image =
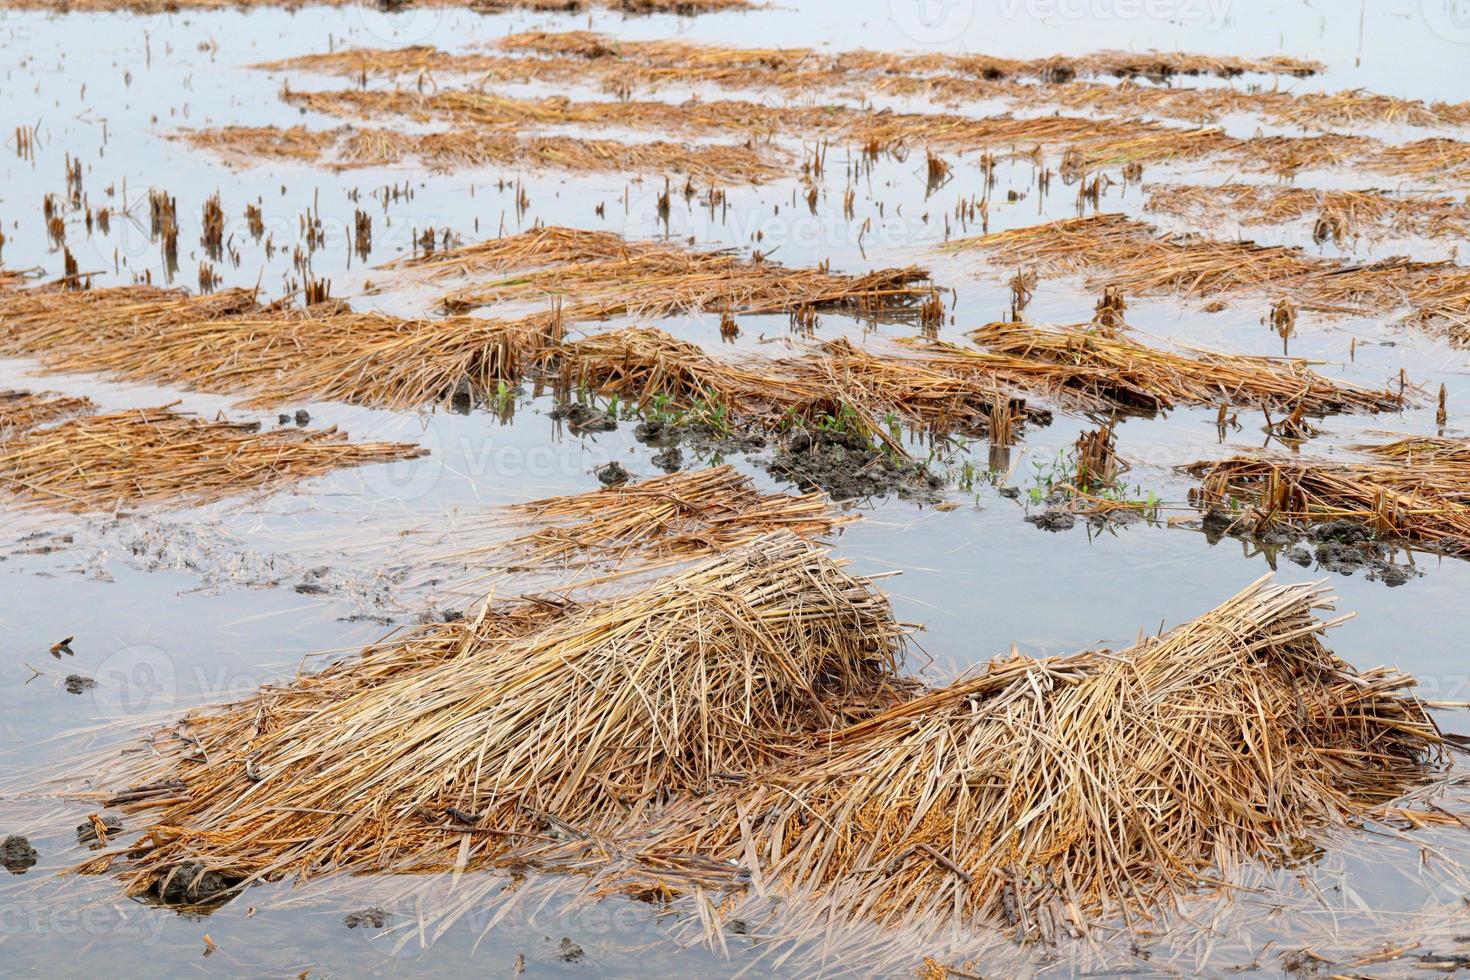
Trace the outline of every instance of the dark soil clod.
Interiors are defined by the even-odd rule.
[[[636,425],[634,431],[635,436],[641,443],[661,445],[672,436],[676,436],[672,426],[662,420],[652,419],[645,419]]]
[[[596,410],[584,404],[578,403],[557,405],[548,415],[554,420],[566,421],[575,432],[603,432],[612,431],[617,428],[617,421],[608,413]]]
[[[652,463],[667,473],[673,473],[683,468],[684,464],[683,452],[677,446],[669,446],[652,457]]]
[[[29,840],[21,835],[9,835],[0,844],[0,864],[13,874],[23,874],[37,863],[38,853],[30,844]]]
[[[221,873],[207,869],[203,862],[187,861],[175,866],[157,885],[157,895],[164,903],[172,905],[201,905],[219,901],[232,889],[233,883]]]
[[[1076,519],[1073,514],[1060,510],[1047,510],[1040,513],[1027,516],[1025,521],[1043,530],[1055,533],[1072,529],[1075,525]]]
[[[795,430],[766,466],[773,475],[791,481],[806,490],[823,490],[835,500],[858,499],[891,495],[928,502],[937,501],[944,481],[920,464],[896,458],[880,449],[873,448],[866,438],[857,433]]]
[[[76,836],[78,843],[83,844],[95,843],[98,839],[96,828],[90,820],[76,826]],[[109,834],[119,833],[123,831],[123,822],[119,816],[108,814],[100,817],[104,830]]]
[[[563,936],[558,947],[558,957],[564,962],[572,963],[582,960],[585,954],[582,947]]]
[[[605,486],[613,486],[627,482],[631,478],[628,472],[619,462],[613,461],[599,467],[594,471],[601,483]]]
[[[348,913],[343,920],[344,924],[350,929],[364,928],[379,929],[385,928],[391,916],[390,912],[379,906],[375,906]]]

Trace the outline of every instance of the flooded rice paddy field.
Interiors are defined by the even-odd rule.
[[[1470,964],[1462,883],[1470,842],[1454,819],[1406,839],[1392,821],[1322,833],[1291,863],[1241,861],[1221,872],[1244,887],[1231,902],[1200,895],[1155,921],[1040,941],[1013,921],[953,930],[825,919],[774,903],[762,924],[731,918],[708,939],[712,902],[580,896],[577,874],[350,876],[255,885],[215,909],[129,899],[115,874],[63,875],[92,855],[73,830],[101,806],[57,791],[51,778],[112,777],[118,748],[195,707],[236,701],[377,642],[389,628],[455,618],[488,586],[450,559],[505,505],[596,490],[614,462],[637,480],[728,463],[766,494],[829,490],[852,521],[826,537],[853,574],[880,577],[898,621],[920,626],[903,670],[928,685],[947,685],[1008,650],[1039,658],[1131,643],[1206,613],[1270,571],[1286,585],[1326,579],[1346,620],[1325,641],[1353,669],[1390,665],[1412,675],[1445,732],[1465,732],[1470,684],[1461,631],[1470,566],[1442,542],[1260,529],[1196,508],[1194,463],[1242,456],[1370,463],[1360,447],[1410,437],[1467,438],[1470,286],[1454,286],[1470,224],[1466,25],[1440,0],[1333,7],[1294,2],[1179,4],[1129,17],[1104,5],[872,3],[798,4],[690,15],[468,10],[436,6],[61,12],[0,7],[0,276],[0,388],[88,398],[99,415],[146,407],[252,423],[281,445],[335,425],[353,443],[404,444],[397,457],[207,494],[208,457],[144,500],[80,507],[89,444],[71,445],[29,476],[9,459],[0,511],[0,835],[24,834],[38,854],[0,882],[0,961],[4,972],[281,974],[643,974],[1139,972],[1415,974]],[[842,412],[766,429],[760,438],[714,395],[691,406],[532,380],[440,387],[433,398],[315,397],[314,358],[345,392],[360,379],[310,342],[237,385],[207,331],[197,349],[134,346],[123,370],[101,312],[65,302],[140,282],[300,308],[305,290],[396,321],[441,318],[446,294],[503,280],[455,315],[515,320],[545,315],[555,294],[569,340],[645,325],[741,364],[797,361],[835,340],[890,353],[952,342],[997,321],[1071,325],[1153,349],[1301,359],[1333,389],[1376,392],[1390,411],[1310,415],[1283,432],[1295,395],[1271,406],[1179,395],[1165,412],[1125,411],[1098,398],[1095,376],[1018,391],[1035,415],[994,439],[995,414],[939,434],[913,403],[870,419],[886,449],[804,480],[792,430],[854,429]],[[778,298],[745,313],[729,298],[693,312],[686,292],[660,310],[657,278],[595,283],[564,267],[519,286],[513,264],[438,277],[401,260],[558,226],[843,275],[920,265],[928,278],[901,312]],[[855,50],[1040,60],[1118,50],[1321,61],[1320,72],[1150,77],[965,75],[950,87],[905,86],[821,60]],[[1150,223],[1147,240],[1176,234],[1294,248],[1305,269],[1282,279],[1251,251],[1168,276],[1111,240],[993,262],[975,237],[1110,213]],[[818,51],[721,75],[652,70],[660,55],[508,52],[503,39],[530,31],[596,31],[603,49],[638,41]],[[728,150],[760,179],[741,179],[729,157],[700,156],[698,176],[656,162],[566,163],[652,140]],[[1166,207],[1168,190],[1238,185],[1330,195],[1257,221],[1260,200],[1198,191],[1206,207]],[[515,150],[432,158],[422,140],[388,163],[370,131],[509,141]],[[1078,439],[1103,428],[1125,469],[1077,494]],[[24,342],[7,292],[57,284],[55,324]],[[1430,286],[1392,268],[1345,300],[1330,290],[1340,277],[1396,256],[1437,263]],[[433,46],[393,64],[258,66],[324,52]],[[302,152],[267,151],[224,126],[335,132]],[[1109,143],[1210,128],[1211,148],[1159,154]],[[1194,365],[1196,387],[1234,372],[1259,380],[1285,361]],[[1349,197],[1324,232],[1324,200],[1350,190],[1409,205],[1377,216]],[[689,122],[723,99],[754,103],[753,123]],[[1104,285],[1122,280],[1126,327],[1098,326]],[[1328,110],[1311,97],[1360,89],[1401,101]],[[1450,758],[1436,812],[1457,814],[1460,759]],[[1027,121],[983,139],[960,123],[1002,117]],[[1200,97],[1180,115],[1151,94],[1166,88]],[[1104,129],[1054,138],[1055,114]],[[649,419],[690,431],[676,443],[649,437]],[[1409,165],[1390,165],[1391,148],[1425,140]],[[507,598],[530,587],[510,576],[490,583]],[[1334,133],[1363,141],[1311,156]],[[1369,489],[1368,523],[1393,511]],[[37,501],[34,481],[59,475],[59,488]],[[607,317],[578,319],[582,302],[604,303]],[[467,91],[521,102],[453,101]],[[525,150],[539,136],[582,140]],[[616,356],[587,367],[614,376]]]

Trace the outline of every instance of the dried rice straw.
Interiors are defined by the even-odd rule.
[[[157,504],[192,506],[256,491],[268,491],[341,468],[424,456],[421,448],[405,443],[352,443],[334,428],[311,431],[284,429],[260,433],[256,424],[203,420],[165,408],[134,409],[74,419],[49,428],[24,432],[0,444],[0,488],[18,505],[72,511],[110,511],[122,505]]]

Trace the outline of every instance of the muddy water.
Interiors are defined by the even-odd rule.
[[[522,954],[531,973],[782,972],[740,944],[725,958],[677,943],[639,905],[608,903],[566,914],[520,909],[493,927],[473,911],[432,944],[402,908],[384,933],[345,927],[342,915],[371,901],[371,881],[283,910],[260,889],[201,919],[120,900],[110,881],[49,878],[82,855],[70,831],[87,809],[42,799],[16,775],[65,767],[155,718],[245,693],[320,656],[350,650],[444,602],[432,589],[410,588],[381,547],[405,532],[431,533],[498,503],[595,487],[594,468],[616,458],[638,476],[658,472],[631,427],[580,439],[549,419],[550,399],[523,391],[499,412],[387,413],[330,403],[280,406],[363,439],[414,440],[433,452],[422,460],[329,475],[275,495],[181,512],[102,518],[0,512],[0,834],[25,832],[41,854],[37,866],[0,884],[0,972],[357,974],[509,971]],[[545,222],[761,250],[792,265],[829,260],[840,271],[920,261],[953,293],[949,338],[1000,316],[1010,304],[1004,273],[976,257],[931,255],[956,204],[984,190],[974,154],[952,154],[953,179],[929,193],[921,154],[881,161],[858,182],[857,220],[841,217],[848,150],[833,147],[818,213],[810,214],[793,181],[727,189],[729,209],[713,215],[676,195],[667,223],[654,215],[658,181],[488,169],[439,175],[397,166],[337,174],[293,162],[234,167],[166,137],[179,129],[231,124],[340,125],[281,104],[279,89],[343,88],[348,80],[250,70],[251,62],[344,47],[425,44],[466,51],[515,29],[588,27],[589,17],[311,9],[137,16],[0,13],[1,133],[36,126],[34,157],[0,148],[0,266],[62,272],[40,214],[43,195],[63,192],[66,154],[83,160],[83,190],[93,207],[113,208],[110,235],[69,219],[66,244],[101,286],[169,275],[148,230],[147,189],[164,188],[179,202],[180,284],[195,285],[203,199],[218,191],[239,260],[214,263],[224,285],[290,289],[302,214],[313,211],[327,232],[311,268],[357,306],[415,315],[430,309],[433,292],[397,286],[370,267],[409,251],[415,231],[446,228],[470,240]],[[1258,412],[1220,442],[1211,411],[1185,410],[1119,427],[1131,488],[1165,502],[1159,523],[1049,533],[1026,523],[1031,497],[1089,421],[1061,416],[997,458],[982,444],[939,453],[938,466],[1000,468],[996,482],[945,491],[945,509],[894,499],[853,502],[864,516],[837,544],[864,571],[903,571],[888,583],[903,619],[925,625],[911,669],[940,681],[1011,647],[1044,654],[1132,642],[1137,633],[1197,615],[1273,567],[1290,582],[1328,574],[1166,521],[1188,513],[1176,465],[1266,441]],[[966,50],[1021,57],[1121,47],[1317,57],[1331,66],[1324,77],[1281,82],[1303,91],[1358,87],[1428,99],[1465,97],[1470,30],[1458,29],[1447,0],[1327,8],[1301,3],[1171,4],[1164,17],[1118,15],[1109,4],[952,3],[924,5],[868,0],[838,18],[817,3],[692,20],[591,15],[592,28],[628,37],[677,37],[731,44]],[[1417,674],[1429,698],[1470,698],[1462,636],[1470,564],[1423,554],[1399,556],[1416,574],[1396,588],[1361,573],[1332,576],[1342,611],[1357,614],[1333,633],[1335,651],[1362,668],[1389,662]],[[1288,347],[1330,376],[1380,386],[1404,372],[1427,391],[1448,388],[1451,435],[1466,435],[1470,398],[1463,351],[1375,319],[1304,319]],[[1260,324],[1264,305],[1246,298],[1208,315],[1196,304],[1130,298],[1129,322],[1157,337],[1238,352],[1281,353],[1282,341]],[[36,377],[35,364],[0,361],[0,385],[86,393],[107,409],[181,401],[182,408],[277,424],[276,413],[243,410],[224,398],[76,375]],[[1030,163],[1000,166],[990,212],[991,231],[1077,214],[1075,186],[1037,192]],[[1367,905],[1404,910],[1455,898],[1335,857],[1318,872],[1329,882],[1340,868]],[[1332,453],[1381,433],[1435,432],[1428,402],[1397,417],[1328,419],[1307,452]],[[1085,321],[1096,298],[1068,279],[1042,280],[1028,314],[1040,321]],[[790,336],[784,317],[746,318],[736,349],[770,352]],[[1355,258],[1446,255],[1446,242],[1365,243]],[[357,207],[372,213],[374,250],[367,262],[350,254],[349,234]],[[678,317],[658,325],[718,347],[715,318]],[[1235,179],[1195,166],[1147,168],[1144,181]],[[1305,225],[1249,230],[1255,239],[1316,248]],[[1103,194],[1102,209],[1140,214],[1141,189],[1116,185]],[[242,211],[259,203],[275,251],[249,237]],[[817,336],[862,335],[869,325],[824,315]],[[1361,187],[1352,172],[1301,175],[1302,186]],[[759,456],[731,458],[774,489]],[[78,695],[66,690],[70,673],[97,681]],[[49,647],[69,635],[74,656],[53,659]],[[1464,731],[1470,719],[1444,712],[1446,727]],[[1255,121],[1229,120],[1233,133],[1254,133]],[[1248,957],[1202,963],[1214,972]],[[517,181],[531,203],[520,213]],[[204,959],[206,933],[219,949]]]

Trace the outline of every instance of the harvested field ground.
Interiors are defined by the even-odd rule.
[[[783,107],[732,100],[701,102],[680,110],[665,102],[641,101],[597,102],[553,98],[537,101],[474,91],[444,89],[434,93],[347,90],[281,93],[286,102],[309,111],[367,119],[397,115],[420,120],[446,119],[465,124],[506,127],[519,126],[576,125],[680,132],[690,135],[726,134],[752,138],[776,134],[797,134],[872,143],[880,147],[918,143],[953,149],[1016,143],[1056,143],[1089,139],[1116,139],[1164,131],[1154,124],[1115,122],[1068,117],[1021,119],[1008,116],[981,118],[919,113],[883,115],[843,106]]]
[[[123,12],[140,15],[170,13],[181,10],[215,11],[228,9],[275,8],[294,10],[309,6],[358,6],[360,0],[327,0],[309,5],[301,0],[164,0],[4,0],[3,9],[56,11],[66,13],[100,13]],[[746,10],[753,6],[746,0],[488,0],[477,6],[487,12],[515,10],[558,13],[577,13],[587,9],[605,9],[633,15],[662,13],[690,16],[705,13]],[[461,7],[476,6],[459,0],[430,0],[428,6]]]
[[[0,946],[5,975],[240,976],[1028,976],[1416,976],[1470,965],[1470,708],[1460,596],[1470,591],[1469,144],[1463,49],[1438,0],[1411,13],[1374,3],[1343,16],[1269,0],[1181,6],[1167,17],[953,3],[694,0],[327,3],[2,0],[7,108],[0,144]]]
[[[1030,155],[1040,146],[1059,151],[1059,168],[1079,175],[1096,169],[1209,158],[1279,175],[1347,166],[1389,176],[1460,182],[1470,179],[1470,143],[1442,137],[1403,144],[1387,144],[1371,137],[1330,133],[1314,136],[1231,136],[1218,127],[1182,128],[1144,120],[1052,115],[1033,117],[874,112],[847,106],[774,106],[734,100],[702,101],[676,109],[668,103],[648,101],[574,101],[561,97],[539,100],[515,98],[483,91],[441,89],[431,93],[370,90],[282,92],[286,102],[309,111],[364,120],[398,116],[419,121],[438,119],[489,127],[586,126],[758,139],[780,134],[841,141],[881,150],[916,146],[958,151],[985,148]]]
[[[733,48],[674,41],[630,41],[588,31],[558,33],[534,31],[513,35],[497,43],[503,50],[541,55],[575,57],[592,61],[607,60],[660,67],[763,68],[768,70],[829,69],[892,75],[953,71],[989,79],[1016,78],[1063,82],[1075,77],[1100,76],[1166,78],[1181,75],[1213,75],[1229,77],[1250,73],[1310,75],[1322,69],[1320,63],[1302,59],[1273,57],[1252,59],[1169,52],[1136,53],[1107,51],[1076,57],[1051,57],[1035,59],[1009,59],[975,55],[909,55],[867,50],[828,55],[809,48]]]
[[[725,89],[771,89],[791,93],[818,91],[879,92],[893,95],[927,97],[952,104],[993,99],[1018,107],[1064,109],[1134,118],[1141,112],[1198,124],[1218,122],[1230,114],[1249,114],[1276,125],[1325,130],[1373,125],[1459,127],[1470,124],[1470,104],[1406,100],[1360,90],[1298,94],[1278,89],[1163,86],[1131,80],[1142,77],[1156,83],[1194,74],[1230,77],[1260,73],[1303,77],[1313,73],[1314,65],[1289,59],[1213,59],[1175,53],[1142,57],[1107,51],[1080,59],[1048,58],[1023,61],[975,56],[897,56],[868,51],[832,55],[806,48],[744,49],[670,41],[625,41],[584,31],[565,34],[532,33],[512,35],[497,44],[507,52],[537,55],[530,58],[499,57],[482,53],[452,54],[429,47],[346,50],[263,63],[260,69],[391,77],[465,73],[500,82],[553,81],[568,83],[594,81],[606,91],[656,90],[666,86],[710,85]],[[1112,76],[1130,80],[1123,84],[1089,83],[1078,78]]]

